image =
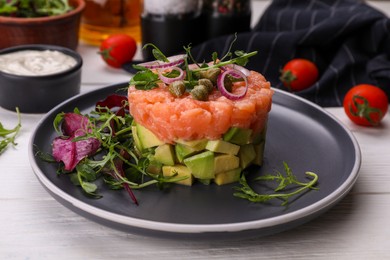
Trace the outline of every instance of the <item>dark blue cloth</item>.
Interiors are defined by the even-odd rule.
[[[332,1],[328,0],[274,0],[266,10],[251,32],[238,34],[238,38],[234,46],[234,50],[242,50],[247,52],[258,51],[258,55],[251,58],[247,67],[260,72],[270,81],[273,87],[284,89],[279,79],[281,69],[286,62],[293,58],[306,58],[316,63],[320,72],[320,77],[317,83],[305,90],[295,93],[324,107],[335,106],[340,106],[347,91],[354,85],[364,83],[373,84],[382,88],[390,97],[390,20],[385,15],[361,1],[345,0]],[[220,55],[226,52],[234,35],[230,35],[210,40],[193,48],[193,55],[197,61],[210,60],[212,52],[217,51]]]

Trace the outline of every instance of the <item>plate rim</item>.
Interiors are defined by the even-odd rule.
[[[71,196],[51,182],[40,169],[35,160],[34,146],[33,142],[37,134],[37,130],[42,123],[46,120],[48,115],[52,115],[53,111],[67,104],[84,96],[90,95],[96,92],[121,86],[127,83],[121,83],[113,84],[102,88],[77,95],[61,103],[48,112],[45,116],[40,119],[30,138],[28,155],[30,163],[34,173],[43,186],[49,191],[60,198],[69,203],[74,207],[84,212],[100,218],[104,220],[134,228],[139,228],[150,231],[160,231],[168,233],[187,234],[232,232],[236,232],[268,228],[285,224],[314,215],[326,209],[343,198],[352,188],[358,178],[361,165],[361,151],[358,143],[352,132],[335,116],[318,105],[294,94],[279,89],[271,88],[279,95],[284,95],[302,102],[324,114],[334,121],[348,136],[353,145],[356,158],[351,172],[344,182],[331,193],[325,197],[305,207],[292,212],[269,218],[263,219],[232,223],[214,224],[190,224],[162,222],[137,218],[129,216],[122,215],[98,208]]]

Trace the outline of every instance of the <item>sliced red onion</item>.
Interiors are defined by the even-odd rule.
[[[236,70],[241,72],[246,76],[248,77],[250,75],[250,71],[244,67],[236,64],[228,64],[222,67],[223,70],[233,69],[231,70]],[[238,73],[237,75],[233,74],[230,75],[236,78],[239,78]]]
[[[169,57],[166,58],[170,61],[168,62],[164,62],[156,60],[154,61],[142,63],[141,63],[137,65],[142,66],[149,69],[154,69],[169,68],[175,66],[177,66],[183,63],[186,57],[187,56],[183,54],[181,55],[177,55]]]
[[[179,76],[172,78],[164,76],[160,70],[158,70],[158,74],[160,79],[166,84],[170,84],[174,82],[174,81],[183,80],[185,76],[184,72],[181,68],[177,67],[173,67],[170,69],[175,70],[180,72]]]
[[[248,85],[247,78],[244,74],[244,73],[238,70],[235,70],[231,69],[225,71],[218,76],[217,82],[217,86],[220,92],[226,97],[231,100],[237,100],[243,98],[246,94],[248,89]],[[224,85],[224,80],[227,75],[232,75],[233,77],[238,76],[244,79],[245,83],[245,90],[240,93],[232,93],[227,90]]]

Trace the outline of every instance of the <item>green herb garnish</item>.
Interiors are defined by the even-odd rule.
[[[117,189],[124,188],[130,195],[135,203],[138,204],[131,189],[140,189],[152,185],[156,185],[162,189],[169,184],[185,179],[187,177],[169,176],[163,176],[162,174],[151,171],[149,167],[154,160],[154,149],[145,149],[142,153],[134,148],[133,137],[132,133],[133,119],[129,112],[118,113],[105,107],[96,106],[96,110],[91,111],[89,115],[82,115],[76,107],[72,113],[81,115],[88,121],[87,125],[87,129],[81,129],[84,134],[73,138],[71,142],[76,142],[92,138],[98,140],[100,144],[99,148],[95,154],[84,158],[76,165],[75,169],[68,171],[64,169],[64,165],[60,165],[56,173],[61,174],[69,175],[73,184],[81,187],[85,194],[93,198],[99,198],[102,196],[98,192],[97,180],[102,179],[112,189]],[[59,136],[63,136],[61,129],[65,113],[59,113],[53,121],[54,127]],[[53,157],[38,150],[35,154],[47,162],[56,162]],[[127,108],[129,103],[125,102],[120,109]]]
[[[239,182],[240,187],[235,187],[236,193],[235,191],[234,196],[241,198],[246,199],[252,202],[264,203],[269,201],[273,199],[279,199],[283,201],[281,205],[285,206],[288,204],[288,200],[293,196],[303,192],[309,189],[318,189],[314,187],[318,180],[318,175],[312,172],[306,172],[306,176],[314,178],[310,181],[305,183],[298,181],[296,176],[292,172],[290,168],[287,163],[283,162],[284,168],[286,174],[284,175],[277,170],[275,175],[269,174],[255,178],[254,181],[275,181],[279,184],[277,188],[273,189],[275,193],[267,194],[260,194],[250,187],[246,180],[245,175],[242,176]],[[280,192],[286,189],[292,185],[299,186],[294,191],[283,193]]]
[[[197,84],[198,79],[197,74],[198,72],[215,68],[219,68],[231,64],[236,64],[244,67],[248,62],[249,58],[256,55],[258,51],[254,51],[249,53],[240,50],[232,52],[233,45],[237,38],[236,34],[227,52],[220,59],[217,52],[212,53],[213,64],[206,64],[204,61],[201,65],[195,61],[191,53],[191,46],[183,47],[186,54],[184,58],[184,64],[182,69],[186,71],[186,75],[183,81],[190,90]],[[134,85],[137,89],[144,90],[149,90],[157,87],[161,81],[156,73],[149,69],[138,65],[132,65],[135,69],[140,70],[130,79],[130,85]],[[148,43],[142,48],[152,47],[152,52],[157,61],[169,62],[166,56],[154,44]],[[193,69],[189,68],[189,63],[196,64],[197,68]]]
[[[12,129],[6,129],[0,122],[0,154],[2,154],[7,148],[10,145],[16,146],[17,144],[15,141],[16,137],[19,132],[21,128],[21,116],[18,108],[16,108],[17,115],[18,119],[18,124]]]
[[[29,18],[38,17],[53,16],[63,14],[68,12],[73,9],[69,4],[68,0],[6,0],[0,0],[0,16],[20,17]]]
[[[152,53],[156,60],[159,60],[165,62],[169,62],[169,60],[167,58],[158,47],[151,43],[150,43],[143,45],[143,49],[146,49],[148,47],[152,47]]]

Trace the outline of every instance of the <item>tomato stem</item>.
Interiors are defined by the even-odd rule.
[[[349,106],[349,110],[352,115],[357,117],[366,119],[372,126],[376,126],[380,123],[379,122],[372,119],[372,115],[370,114],[374,113],[378,114],[379,118],[383,117],[382,116],[382,112],[379,108],[371,107],[367,99],[359,95],[354,95],[352,98],[353,105],[357,108],[354,110],[352,105]]]
[[[297,79],[297,77],[289,70],[284,70],[286,71],[281,70],[281,75],[279,79],[280,79],[289,90],[291,90],[291,83]]]
[[[110,60],[108,59],[115,60],[111,55],[110,53],[113,48],[114,47],[109,47],[109,48],[99,51],[98,54],[100,54],[103,58],[105,60]]]

